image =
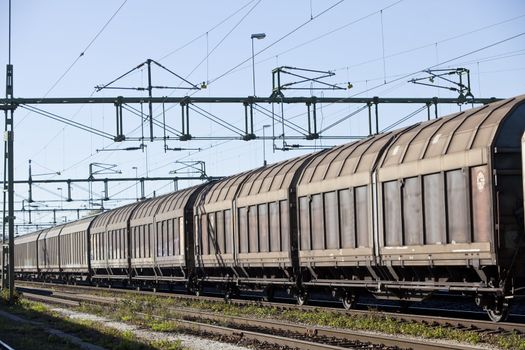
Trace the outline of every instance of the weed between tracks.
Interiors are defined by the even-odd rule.
[[[177,330],[176,323],[164,319],[182,317],[177,313],[176,308],[190,308],[202,311],[214,312],[222,315],[273,319],[299,323],[314,326],[325,326],[344,329],[378,332],[387,334],[413,336],[428,339],[450,340],[477,345],[486,344],[505,349],[525,350],[525,340],[518,333],[508,334],[486,334],[468,330],[460,330],[437,325],[427,325],[419,323],[401,321],[381,314],[372,310],[366,315],[349,315],[318,309],[314,311],[295,309],[284,309],[255,305],[246,305],[240,306],[218,301],[193,300],[131,294],[119,295],[122,299],[117,305],[110,307],[105,306],[85,305],[81,307],[81,311],[105,315],[112,314],[118,319],[123,321],[137,323],[156,331],[172,332]],[[139,313],[158,316],[157,318],[137,316]],[[165,320],[158,320],[159,316]]]

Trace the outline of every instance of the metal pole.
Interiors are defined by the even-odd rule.
[[[136,199],[138,202],[138,180],[135,184]],[[135,170],[135,178],[138,179],[138,167],[135,166],[131,168]]]
[[[154,141],[153,128],[153,109],[151,100],[150,100],[149,105],[149,109],[150,129],[150,141],[152,142]],[[147,60],[148,72],[148,93],[150,98],[152,97],[152,87],[151,66],[151,60],[149,59]]]
[[[4,156],[4,177],[3,196],[2,229],[2,252],[1,250],[2,258],[1,274],[2,282],[2,289],[7,288],[7,278],[8,276],[6,272],[6,259],[7,255],[6,244],[6,222],[5,218],[6,214],[6,206],[7,200],[6,202],[7,190],[7,172],[5,171],[7,168],[7,158],[8,157]],[[8,118],[8,112],[6,109],[5,114],[5,120],[9,119]],[[5,132],[7,135],[7,122],[5,125]],[[7,151],[7,143],[5,147]]]
[[[33,202],[32,193],[32,172],[31,163],[31,159],[29,159],[29,169],[28,186],[28,201],[29,203]]]
[[[9,0],[9,18],[8,22],[9,30],[9,36],[8,49],[9,55],[6,76],[6,96],[10,101],[11,110],[5,114],[5,123],[7,143],[7,154],[8,178],[8,224],[9,246],[8,250],[9,256],[9,300],[11,304],[14,300],[15,281],[14,268],[14,185],[14,152],[13,141],[14,135],[13,131],[14,125],[13,119],[14,115],[14,107],[12,102],[13,96],[13,66],[11,63],[11,0]]]
[[[266,160],[265,141],[265,130],[266,126],[263,126],[263,131],[262,129],[263,133],[263,166],[266,166],[267,164]]]
[[[252,57],[252,73],[253,91],[253,95],[255,98],[256,94],[255,75],[255,71],[254,56],[254,39],[252,35],[251,39]]]
[[[14,213],[14,146],[13,142],[14,134],[13,130],[14,124],[13,120],[14,112],[11,108],[11,112],[7,114],[11,117],[6,119],[6,125],[8,125],[8,130],[6,135],[7,139],[8,186],[8,224],[9,246],[8,253],[9,251],[9,301],[12,302],[14,294],[15,286],[14,263],[14,218],[15,220]]]

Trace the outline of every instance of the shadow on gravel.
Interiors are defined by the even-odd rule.
[[[105,328],[90,321],[74,321],[50,314],[44,307],[23,302],[15,305],[5,305],[0,302],[0,339],[17,350],[67,350],[76,349],[99,350],[105,349],[116,350],[156,350],[165,348],[145,344],[136,339],[132,332],[122,332],[109,328]]]

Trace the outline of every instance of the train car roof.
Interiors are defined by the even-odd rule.
[[[87,230],[92,221],[97,217],[95,216],[92,216],[84,218],[65,224],[61,232],[61,235],[73,233]]]
[[[290,186],[294,175],[305,161],[312,157],[312,154],[308,154],[302,156],[283,161],[264,167],[253,170],[250,177],[243,183],[237,198],[253,195],[261,193],[266,193],[286,189]]]
[[[239,187],[248,177],[252,175],[252,171],[248,171],[222,179],[211,185],[199,194],[198,199],[197,197],[196,205],[201,205],[220,202],[225,201],[232,200],[236,194]]]
[[[376,135],[354,142],[337,146],[325,152],[314,157],[312,161],[307,165],[298,184],[303,185],[354,174],[362,172],[368,173],[372,171],[383,148],[405,128]]]
[[[140,204],[133,213],[130,220],[135,220],[143,218],[155,216],[154,215],[183,209],[192,194],[202,188],[203,185],[199,185],[164,195],[140,203]]]
[[[29,243],[27,242],[36,241],[36,239],[37,241],[39,234],[46,230],[40,230],[31,233],[19,236],[15,238],[15,245],[18,244]]]
[[[95,230],[105,228],[109,225],[125,222],[126,223],[132,211],[138,206],[142,204],[141,202],[138,203],[134,203],[126,205],[125,206],[113,209],[101,214],[94,219],[91,229]]]
[[[401,133],[388,147],[383,154],[379,167],[385,172],[385,168],[392,168],[388,176],[393,178],[399,165],[415,162],[419,164],[417,172],[427,173],[444,169],[478,165],[487,163],[490,158],[490,147],[495,146],[502,148],[513,148],[520,147],[521,137],[525,128],[525,111],[516,116],[514,112],[521,106],[525,106],[525,95],[500,101],[421,123]],[[442,157],[443,161],[437,162],[429,160]]]

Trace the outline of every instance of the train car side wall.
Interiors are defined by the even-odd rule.
[[[493,146],[493,170],[495,213],[496,244],[498,255],[498,264],[500,276],[499,284],[508,288],[516,288],[525,287],[525,258],[523,253],[525,244],[525,238],[523,226],[523,182],[521,157],[522,158],[521,138],[525,129],[525,103],[514,107],[500,127]]]

